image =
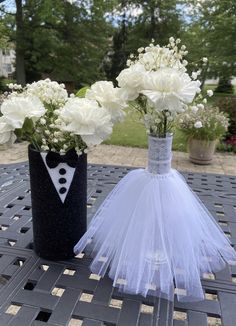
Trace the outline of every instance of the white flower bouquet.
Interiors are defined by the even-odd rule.
[[[127,62],[128,67],[122,71],[117,78],[118,84],[123,90],[123,95],[136,110],[141,113],[142,119],[146,127],[148,134],[158,137],[165,137],[167,133],[171,131],[176,115],[186,110],[188,104],[192,102],[196,94],[200,92],[200,81],[196,80],[198,73],[193,73],[191,78],[187,72],[186,67],[188,63],[183,57],[188,53],[185,45],[180,46],[181,40],[171,37],[167,46],[162,47],[158,45],[154,45],[154,39],[148,47],[144,48],[139,48],[137,56],[131,54],[130,58]]]
[[[81,89],[77,97],[73,95],[69,96],[63,84],[46,79],[22,87],[14,84],[9,85],[12,92],[7,95],[1,106],[0,129],[0,144],[11,144],[17,137],[22,137],[30,142],[28,150],[31,195],[32,203],[32,214],[34,245],[35,252],[41,257],[54,260],[64,260],[74,257],[73,247],[86,231],[87,221],[87,151],[94,146],[98,145],[111,134],[114,123],[124,116],[123,110],[126,105],[125,101],[122,97],[122,90],[113,86],[111,82],[103,81],[97,82],[88,89]]]
[[[111,82],[97,82],[87,91],[86,98],[78,98],[73,95],[69,97],[64,85],[48,79],[28,84],[24,89],[19,85],[9,84],[11,91],[1,105],[0,130],[0,144],[10,144],[14,142],[17,136],[26,139],[32,144],[34,148],[40,151],[54,151],[63,154],[72,148],[75,148],[78,154],[85,152],[91,147],[99,144],[111,134],[114,122],[121,119],[124,116],[123,109],[126,105],[125,101],[121,101],[120,96],[121,92],[120,88],[115,88]]]

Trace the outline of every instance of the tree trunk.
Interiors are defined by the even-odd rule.
[[[125,8],[126,2],[127,1],[123,0],[121,2],[121,9],[123,10],[122,19],[122,20],[119,27],[115,32],[113,36],[112,54],[110,58],[111,62],[110,66],[105,70],[107,77],[112,80],[115,85],[117,85],[117,81],[116,78],[120,71],[125,68],[127,57],[125,46],[126,46],[127,38],[127,20]]]
[[[150,24],[150,33],[149,37],[155,39],[153,40],[158,40],[161,36],[162,33],[161,28],[162,9],[162,0],[154,0],[149,2],[150,18],[151,19]]]
[[[150,37],[154,39],[156,38],[157,31],[156,30],[156,21],[155,12],[157,9],[155,5],[155,3],[151,3],[150,6],[150,12],[151,20],[150,33]]]
[[[24,32],[23,15],[22,0],[15,0],[16,6],[16,79],[18,84],[24,85],[26,84],[25,67],[24,56],[25,52],[24,47]]]

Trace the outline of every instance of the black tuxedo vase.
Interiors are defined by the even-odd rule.
[[[84,153],[76,159],[74,172],[69,189],[63,202],[60,197],[49,174],[48,169],[39,151],[36,150],[29,146],[28,153],[29,158],[30,180],[31,189],[32,209],[33,232],[34,250],[40,257],[51,260],[60,260],[69,259],[74,256],[73,249],[74,246],[86,231],[87,221],[86,215],[87,205],[87,157]],[[63,172],[60,181],[66,182],[66,169],[60,169],[60,172]],[[66,187],[62,187],[66,192]]]

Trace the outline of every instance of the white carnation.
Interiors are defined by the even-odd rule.
[[[73,98],[68,100],[66,104],[62,109],[60,115],[63,120],[64,120],[65,124],[62,129],[75,135],[80,135],[83,140],[88,146],[92,146],[100,144],[104,140],[111,134],[112,130],[112,124],[110,114],[104,108],[100,107],[96,101],[85,98]]]
[[[191,103],[195,96],[196,92],[199,87],[199,81],[192,81],[188,74],[184,73],[172,68],[162,68],[155,72],[151,72],[146,75],[145,88],[140,92],[143,94],[150,100],[157,111],[167,110],[171,112],[181,112],[183,107],[184,103]]]
[[[201,126],[203,126],[201,121],[198,121],[194,123],[194,127],[198,129],[201,128],[203,127]]]
[[[121,87],[126,95],[127,100],[132,100],[136,99],[139,95],[139,93],[143,87],[143,82],[144,76],[146,73],[146,71],[143,65],[139,64],[135,64],[130,67],[126,69],[122,70],[118,77],[116,78],[118,82],[119,87]]]
[[[1,111],[2,113],[9,122],[9,124],[13,126],[15,128],[21,128],[23,125],[26,118],[30,118],[31,119],[35,122],[36,121],[42,116],[45,114],[45,109],[41,101],[35,96],[14,96],[4,101],[1,107]]]
[[[8,123],[7,119],[3,116],[1,117],[0,118],[0,144],[9,144],[9,145],[13,143],[16,139],[16,137],[13,131],[14,129],[14,127]]]
[[[85,97],[92,100],[96,100],[99,104],[107,110],[111,116],[111,118],[112,122],[121,121],[124,116],[124,112],[123,109],[127,106],[126,102],[124,98],[122,98],[122,91],[120,88],[116,88],[114,87],[112,82],[104,81],[98,81],[91,86],[91,89],[88,89]]]

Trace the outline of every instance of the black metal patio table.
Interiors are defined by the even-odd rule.
[[[24,326],[33,325],[38,326],[75,325],[92,326],[171,326],[202,326],[213,325],[236,326],[236,266],[229,265],[222,271],[215,274],[206,274],[201,282],[207,296],[204,301],[192,303],[179,303],[176,299],[173,303],[154,297],[146,297],[122,294],[112,287],[112,281],[106,276],[100,279],[97,275],[91,274],[89,267],[90,259],[81,255],[69,261],[63,261],[55,262],[42,259],[36,256],[33,251],[32,234],[31,208],[28,167],[27,162],[11,165],[0,165],[0,326]],[[227,236],[229,236],[232,246],[236,246],[236,177],[210,174],[183,173],[188,183],[203,201]],[[107,195],[115,185],[131,168],[115,166],[88,165],[88,222]]]

